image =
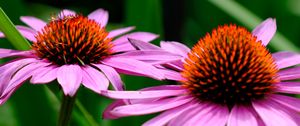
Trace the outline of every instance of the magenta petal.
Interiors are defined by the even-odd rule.
[[[276,20],[272,18],[269,18],[267,19],[255,28],[252,32],[253,35],[256,36],[257,36],[257,40],[261,40],[263,45],[267,45],[270,41],[274,35],[276,31],[277,26],[276,25]]]
[[[45,22],[42,20],[35,17],[29,16],[21,16],[21,18],[20,18],[22,22],[23,22],[32,28],[37,31],[41,31],[44,26],[46,26],[46,22]]]
[[[31,77],[34,72],[37,68],[46,66],[48,65],[47,63],[35,62],[33,63],[31,63],[25,66],[15,73],[11,79],[6,89],[5,89],[3,94],[1,95],[5,94],[3,95],[9,94],[10,91],[18,87],[26,80]]]
[[[300,82],[279,82],[281,83],[277,83],[276,88],[277,86],[276,91],[279,92],[285,93],[296,94],[300,94]]]
[[[177,107],[173,109],[168,110],[159,115],[143,124],[143,126],[164,126],[171,120],[175,118],[183,113],[195,108],[196,106],[196,104],[194,103],[188,103],[186,104],[185,104],[181,106]]]
[[[254,109],[250,107],[253,107],[251,106],[235,105],[232,109],[228,120],[228,124],[226,125],[231,126],[259,126],[259,123],[258,123],[256,115],[252,112],[255,112],[251,109]]]
[[[300,112],[300,99],[298,98],[296,98],[288,96],[273,94],[271,97],[271,99],[278,103],[279,103],[285,106],[298,112]]]
[[[105,76],[99,71],[94,68],[93,68],[90,66],[86,66],[82,67],[83,72],[82,73],[82,81],[83,85],[92,90],[98,93],[100,93],[101,90],[107,90],[109,86],[109,82]]]
[[[32,57],[33,56],[32,51],[21,51],[9,49],[6,49],[0,48],[0,58],[4,58],[8,57],[19,56]]]
[[[174,54],[161,50],[134,50],[132,51],[131,51],[123,53],[116,55],[114,55],[114,57],[127,58],[129,58],[139,60],[165,60],[169,62],[171,61],[180,60],[182,57],[178,55]]]
[[[286,80],[290,80],[299,79],[300,77],[300,68],[298,65],[297,67],[289,68],[282,70],[278,72],[279,78],[281,81]]]
[[[146,32],[135,32],[128,34],[124,35],[117,39],[112,42],[117,46],[123,44],[129,44],[128,41],[129,37],[130,38],[146,42],[149,42],[157,38],[159,36],[157,35],[152,33]]]
[[[136,73],[138,74],[147,76],[155,78],[160,80],[164,78],[164,76],[158,69],[151,65],[137,60],[124,58],[116,58],[110,57],[112,58],[106,58],[106,59],[102,61],[102,63],[112,67],[117,68],[124,71],[129,71],[131,73]]]
[[[144,91],[111,91],[109,90],[105,91],[101,91],[101,94],[104,96],[114,99],[137,99],[154,98],[158,98],[162,97],[175,96],[183,95],[187,92],[186,91],[185,89],[180,89],[178,90],[162,90]]]
[[[34,84],[41,84],[48,83],[56,79],[57,78],[57,74],[58,68],[57,66],[52,65],[50,66],[42,67],[37,69],[33,74],[31,79],[30,80],[31,83]]]
[[[73,10],[63,9],[58,15],[59,18],[64,18],[65,16],[69,16],[76,15],[76,12],[72,11]]]
[[[136,28],[134,27],[124,27],[126,28],[122,28],[113,30],[110,31],[107,37],[110,38],[114,38],[115,37],[123,34],[133,30],[134,29]]]
[[[110,112],[116,115],[121,117],[124,116],[140,115],[154,113],[166,110],[171,109],[176,107],[187,103],[193,99],[191,98],[187,98],[183,96],[182,97],[178,97],[165,99],[156,101],[155,102],[140,104],[127,105],[121,106],[115,108]]]
[[[17,30],[27,39],[33,42],[37,41],[36,40],[35,36],[36,32],[36,31],[28,27],[20,26],[16,26]],[[5,36],[1,31],[0,33],[0,38],[6,37]]]
[[[88,15],[88,18],[91,19],[95,20],[97,22],[102,26],[100,27],[105,27],[108,21],[109,15],[107,11],[103,9],[98,9],[94,11]]]
[[[160,44],[161,48],[172,53],[180,55],[184,57],[186,57],[188,53],[189,51],[190,53],[190,49],[188,47],[181,43],[177,42],[172,42],[162,41]]]
[[[118,72],[117,74],[117,71],[111,67],[105,65],[99,64],[93,64],[97,67],[103,72],[110,81],[115,90],[124,90],[124,85],[119,74]]]
[[[60,85],[61,85],[65,95],[74,96],[76,92],[79,87],[82,80],[82,72],[81,68],[77,65],[64,65],[60,67],[57,72],[57,79]]]
[[[263,100],[265,101],[260,101],[252,102],[254,108],[265,124],[265,125],[270,126],[297,126],[296,122],[293,119],[287,112],[286,114],[285,108],[284,108],[277,103],[275,103],[269,100]]]
[[[138,50],[162,50],[161,48],[153,44],[146,42],[130,38],[128,38],[128,39],[132,46],[136,48]]]
[[[166,79],[170,80],[181,81],[186,79],[184,78],[183,78],[181,74],[179,73],[181,72],[178,72],[166,69],[161,69],[161,71],[164,75]]]
[[[203,108],[203,110],[198,113],[187,122],[186,124],[198,126],[205,126],[203,125],[212,126],[225,126],[226,123],[229,115],[229,111],[227,107],[227,106],[210,105],[210,111],[208,106],[208,108]]]
[[[300,64],[300,55],[298,53],[290,52],[276,52],[278,53],[274,53],[272,54],[279,69],[288,67]]]
[[[115,101],[106,108],[103,113],[103,118],[106,119],[115,119],[120,118],[118,116],[111,114],[111,112],[114,108],[118,106],[122,106],[126,104],[125,103],[123,100],[117,100]]]

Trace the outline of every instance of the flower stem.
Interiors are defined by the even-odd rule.
[[[69,122],[69,121],[71,117],[72,112],[76,97],[76,95],[72,96],[74,97],[64,95],[61,106],[60,111],[59,119],[58,124],[58,126],[68,126]]]

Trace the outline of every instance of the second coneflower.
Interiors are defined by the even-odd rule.
[[[56,79],[61,86],[65,95],[73,96],[82,83],[86,87],[98,93],[102,90],[107,90],[110,82],[116,90],[123,90],[123,84],[118,72],[136,75],[141,75],[151,77],[157,79],[164,79],[163,75],[153,66],[127,56],[125,52],[135,50],[128,41],[128,37],[150,42],[157,37],[157,35],[145,32],[136,32],[124,35],[115,39],[118,36],[133,30],[133,27],[129,27],[110,31],[107,31],[105,27],[108,21],[108,12],[102,9],[98,9],[90,14],[86,17],[69,10],[62,11],[57,17],[53,17],[49,23],[43,21],[34,17],[22,17],[21,20],[31,27],[17,26],[17,28],[25,38],[33,42],[30,50],[26,51],[22,51],[7,49],[0,49],[0,58],[13,57],[16,59],[4,64],[0,68],[1,73],[0,80],[0,104],[4,103],[16,89],[22,85],[28,78],[32,84],[44,84],[52,81]],[[0,33],[0,36],[4,37],[2,33]],[[129,54],[132,55],[139,55],[137,54]]]
[[[244,126],[296,126],[300,125],[300,120],[299,109],[300,100],[285,94],[299,94],[300,83],[294,80],[300,78],[297,71],[300,67],[288,68],[300,63],[300,55],[295,53],[287,52],[279,52],[272,55],[265,47],[271,39],[276,30],[275,20],[269,19],[260,25],[251,33],[244,28],[233,25],[220,26],[211,33],[202,38],[190,51],[180,44],[172,43],[167,44],[163,43],[162,48],[158,48],[146,43],[140,42],[131,42],[145,50],[164,50],[183,56],[177,61],[156,66],[166,72],[168,67],[176,70],[181,73],[182,77],[168,77],[171,78],[179,78],[173,80],[180,80],[181,85],[169,85],[146,88],[139,91],[123,91],[119,92],[109,91],[103,91],[103,94],[109,97],[119,99],[130,99],[126,103],[121,100],[115,102],[107,108],[103,118],[117,118],[127,116],[148,114],[158,112],[163,112],[163,113],[145,123],[144,126],[162,126],[166,125],[173,126]]]

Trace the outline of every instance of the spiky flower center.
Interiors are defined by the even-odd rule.
[[[183,83],[183,87],[187,88],[192,95],[203,101],[211,101],[215,103],[224,104],[231,106],[235,104],[243,104],[250,103],[251,100],[262,99],[275,88],[274,83],[278,82],[277,75],[278,69],[274,62],[274,60],[269,52],[261,42],[262,41],[257,41],[256,37],[254,36],[244,28],[233,25],[225,25],[213,30],[212,34],[208,34],[203,38],[193,47],[192,51],[188,54],[188,58],[185,59],[184,69],[182,75],[187,79]]]
[[[49,60],[49,61],[58,65],[71,64],[77,64],[81,65],[100,62],[99,61],[108,56],[112,53],[111,50],[112,47],[111,38],[107,38],[108,34],[105,29],[105,28],[100,26],[97,22],[81,15],[70,15],[60,18],[54,19],[43,28],[36,36],[37,41],[33,43],[32,48],[36,53],[38,57]]]

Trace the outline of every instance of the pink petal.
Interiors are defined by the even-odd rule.
[[[148,91],[163,90],[180,90],[185,89],[181,87],[183,86],[179,85],[159,85],[161,86],[157,86],[149,87],[141,89],[141,91]]]
[[[286,93],[295,94],[300,94],[300,82],[279,82],[281,83],[277,83],[276,86],[277,87],[276,90],[278,92]]]
[[[285,106],[298,112],[300,112],[300,99],[298,98],[296,98],[288,96],[273,94],[271,97],[271,99],[278,103],[279,103]]]
[[[257,40],[261,40],[263,45],[267,45],[270,41],[274,35],[276,31],[276,20],[272,18],[269,18],[267,19],[255,28],[252,32],[253,35],[256,36],[257,36]]]
[[[83,85],[92,90],[98,93],[100,93],[101,90],[107,90],[109,86],[109,82],[105,76],[99,71],[94,68],[93,68],[90,66],[84,66],[86,67],[82,67],[83,72],[82,73],[82,81]]]
[[[33,84],[41,84],[48,83],[56,79],[57,77],[57,75],[58,67],[53,65],[49,65],[51,66],[41,67],[39,68],[34,72],[30,81]]]
[[[22,26],[16,26],[16,27],[21,34],[27,39],[33,42],[36,42],[36,40],[35,36],[37,32],[30,28]]]
[[[128,38],[128,39],[132,46],[136,48],[138,50],[162,50],[161,48],[153,44],[146,42],[130,38]]]
[[[300,77],[300,67],[299,66],[292,68],[288,68],[284,70],[282,70],[278,72],[279,78],[281,81],[286,80],[290,80],[299,79]]]
[[[164,76],[158,69],[151,65],[137,60],[124,58],[116,58],[110,57],[112,58],[106,58],[106,59],[102,61],[102,63],[112,67],[117,68],[122,70],[131,72],[132,73],[136,73],[142,75],[148,76],[153,78],[158,79],[160,80],[164,78]]]
[[[187,122],[185,123],[188,124],[198,126],[205,126],[203,125],[212,126],[225,126],[226,123],[229,115],[229,111],[227,107],[228,106],[225,106],[211,105],[210,110],[207,110],[210,108],[205,108],[201,111],[198,113]]]
[[[19,86],[11,90],[5,95],[0,97],[0,105],[4,104],[10,97],[18,88],[18,87],[22,85],[20,84],[21,85],[17,85]]]
[[[236,105],[232,108],[228,121],[228,126],[259,126],[259,121],[258,123],[257,118],[253,110],[252,106]]]
[[[158,98],[162,97],[175,96],[183,95],[187,92],[186,91],[185,89],[180,89],[178,90],[162,90],[144,91],[111,91],[109,90],[105,91],[101,91],[101,94],[104,96],[114,99],[137,99],[154,98]]]
[[[74,96],[76,92],[79,87],[82,80],[82,72],[81,68],[77,65],[64,65],[60,67],[57,72],[57,79],[60,85],[61,85],[65,95]]]
[[[192,100],[191,98],[187,98],[183,96],[184,97],[178,97],[165,99],[154,102],[142,104],[137,104],[129,105],[119,106],[113,109],[111,112],[112,113],[120,117],[125,116],[140,115],[154,113],[158,112],[163,111],[174,108],[187,103]]]
[[[182,114],[182,113],[190,111],[190,110],[195,108],[198,105],[194,103],[188,103],[186,104],[185,104],[181,106],[177,107],[173,109],[168,110],[159,115],[143,124],[143,126],[163,126],[165,125],[171,120]]]
[[[166,60],[167,62],[179,60],[183,57],[181,57],[178,55],[174,54],[161,50],[134,50],[132,51],[131,51],[123,53],[116,55],[114,55],[114,57],[127,58],[139,60]]]
[[[71,10],[65,9],[61,11],[58,15],[59,18],[64,18],[65,16],[69,16],[76,15],[76,12],[75,12]]]
[[[164,75],[166,79],[170,80],[181,81],[186,79],[182,77],[180,73],[181,72],[178,72],[166,69],[161,69],[161,71]]]
[[[146,42],[149,42],[157,38],[159,36],[157,35],[152,33],[146,32],[135,32],[128,34],[124,35],[117,39],[112,42],[116,45],[114,46],[118,46],[122,44],[131,44],[128,41],[129,38],[138,40]]]
[[[94,11],[88,15],[88,18],[91,19],[95,20],[97,22],[103,27],[105,27],[108,21],[109,15],[107,11],[103,9],[98,9]]]
[[[25,66],[15,73],[11,79],[6,89],[4,90],[2,95],[4,95],[8,94],[13,90],[18,87],[22,84],[23,84],[24,81],[31,77],[34,72],[37,68],[42,67],[49,65],[48,63],[36,62],[32,62],[34,63],[31,63]]]
[[[42,30],[45,25],[46,27],[46,22],[45,22],[42,20],[35,17],[29,16],[21,16],[21,18],[20,18],[22,22],[23,22],[32,28],[37,31],[41,31]]]
[[[134,29],[136,28],[134,27],[127,27],[118,29],[114,30],[111,30],[108,35],[107,37],[110,38],[114,38],[115,37],[123,34],[133,30]]]
[[[160,44],[161,48],[172,53],[180,55],[183,57],[186,57],[188,53],[189,51],[190,53],[190,49],[186,46],[183,44],[178,42],[174,42],[162,41]]]
[[[273,58],[274,58],[277,65],[279,69],[288,67],[300,64],[300,55],[298,53],[290,52],[276,52],[278,53],[273,53]]]
[[[117,74],[117,71],[111,67],[105,65],[99,64],[93,64],[97,67],[104,73],[111,83],[115,90],[124,90],[124,85],[119,74],[118,72]]]
[[[31,50],[29,51],[21,51],[9,49],[6,49],[0,48],[0,58],[12,57],[15,56],[30,57],[34,56]]]
[[[118,116],[111,114],[111,111],[116,107],[125,105],[125,102],[122,100],[117,100],[111,104],[104,110],[103,114],[103,118],[106,119],[115,119],[120,118]]]
[[[295,122],[291,116],[286,113],[285,108],[284,108],[277,103],[275,103],[269,100],[265,100],[263,101],[258,101],[252,102],[252,104],[254,108],[264,122],[267,126],[297,126],[296,122]]]

